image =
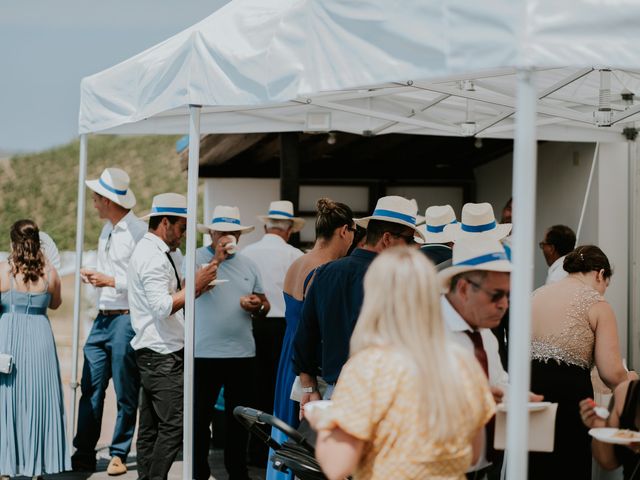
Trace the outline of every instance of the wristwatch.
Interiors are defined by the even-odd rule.
[[[303,393],[307,393],[309,394],[317,392],[317,388],[313,386],[308,386],[310,387],[302,387],[302,389],[301,389]]]

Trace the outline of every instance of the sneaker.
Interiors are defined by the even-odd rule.
[[[96,459],[86,456],[75,455],[71,457],[72,466],[72,470],[76,472],[89,472],[91,473],[96,472]]]
[[[107,468],[107,474],[111,476],[115,476],[125,474],[127,471],[127,467],[122,461],[120,457],[114,455],[111,459]]]

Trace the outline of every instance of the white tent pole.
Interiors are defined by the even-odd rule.
[[[576,233],[576,245],[580,244],[579,242],[581,235],[584,218],[592,184],[593,177],[595,169],[597,162],[599,150],[599,142],[596,142],[596,145],[593,157],[592,164],[585,193],[583,204]]]
[[[190,104],[188,178],[188,186],[187,191],[188,203],[186,241],[187,246],[186,265],[185,337],[184,360],[184,396],[183,419],[183,479],[192,479],[193,429],[193,412],[194,348],[195,288],[195,264],[198,187],[200,136],[200,119],[201,107]]]
[[[69,451],[71,451],[75,428],[77,412],[78,363],[79,349],[79,332],[81,308],[81,282],[80,271],[82,263],[84,236],[84,223],[86,196],[85,191],[85,185],[87,165],[88,147],[88,139],[87,134],[80,135],[80,150],[77,200],[76,255],[74,283],[74,309],[73,326],[72,349],[72,367],[70,379],[71,397],[71,413],[70,420],[68,424],[68,433]]]
[[[531,329],[531,311],[530,296],[533,284],[535,217],[537,154],[536,127],[536,111],[537,95],[531,70],[521,69],[518,72],[516,122],[514,150],[513,193],[514,220],[513,239],[513,272],[511,276],[511,295],[510,318],[518,321],[511,321],[509,334],[510,384],[508,393],[507,448],[508,456],[506,478],[513,479],[527,479],[528,445],[528,411],[527,407],[530,378],[530,362],[529,358]]]

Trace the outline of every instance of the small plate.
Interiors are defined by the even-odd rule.
[[[216,279],[209,283],[210,286],[214,286],[226,283],[230,280],[227,279]]]
[[[602,442],[611,444],[626,445],[640,442],[640,432],[625,430],[614,428],[593,428],[588,431],[589,435]],[[618,436],[623,432],[633,435],[630,437]]]
[[[529,412],[534,412],[543,410],[547,408],[552,402],[528,402],[527,406]],[[497,410],[503,412],[507,412],[507,406],[504,402],[497,405]]]

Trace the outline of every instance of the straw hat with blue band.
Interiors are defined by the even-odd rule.
[[[256,217],[263,223],[267,223],[269,219],[278,220],[288,220],[292,222],[292,233],[300,232],[304,226],[305,220],[299,217],[295,217],[293,203],[286,200],[280,200],[278,201],[274,201],[270,203],[269,210],[267,215],[260,215]]]
[[[212,217],[211,223],[206,225],[202,224],[198,224],[197,229],[202,233],[210,233],[210,231],[231,232],[235,232],[248,233],[254,230],[255,226],[245,226],[241,224],[240,217],[240,213],[238,208],[234,206],[217,206],[214,210]]]
[[[136,197],[129,188],[130,179],[128,175],[124,170],[117,168],[105,168],[98,179],[85,181],[87,187],[102,196],[127,209],[133,208],[136,204]]]
[[[497,224],[493,209],[490,203],[484,203],[468,203],[463,206],[461,217],[461,222],[457,224],[447,225],[444,230],[447,233],[456,241],[464,237],[484,236],[500,240],[510,234],[512,227],[511,223]]]
[[[448,291],[451,278],[461,273],[473,271],[511,272],[512,265],[502,244],[499,240],[493,238],[477,236],[459,239],[454,245],[453,250],[452,262],[450,267],[444,269],[438,273],[438,277],[445,292]]]
[[[370,220],[376,220],[400,224],[414,229],[416,236],[424,240],[423,233],[416,228],[416,216],[417,212],[413,203],[408,199],[398,196],[387,196],[379,199],[377,203],[374,211],[371,216],[358,219],[354,219],[356,224],[366,229]]]
[[[174,216],[187,218],[187,200],[185,196],[177,193],[164,193],[154,196],[152,202],[152,206],[151,210],[148,214],[140,218],[145,219],[156,216]]]
[[[411,203],[414,205],[416,213],[416,225],[419,226],[425,223],[425,217],[422,216],[418,214],[419,212],[419,207],[416,199],[410,199]]]
[[[425,244],[431,244],[435,243],[444,244],[455,241],[451,232],[445,232],[445,226],[458,223],[453,208],[449,205],[442,206],[432,206],[427,208],[425,212],[425,224],[418,227],[425,237]]]

